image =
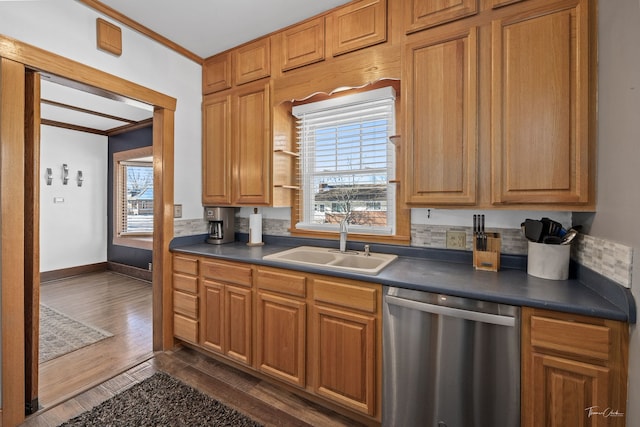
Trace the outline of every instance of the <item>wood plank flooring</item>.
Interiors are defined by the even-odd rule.
[[[46,282],[41,285],[41,302],[76,319],[109,332],[115,336],[41,364],[39,380],[39,402],[41,407],[48,408],[73,396],[80,392],[99,384],[153,356],[152,347],[152,287],[150,283],[107,271]]]
[[[55,426],[74,417],[159,371],[164,371],[225,404],[242,412],[266,426],[359,426],[357,422],[217,361],[189,348],[151,354],[151,284],[110,273],[101,273],[102,277],[93,274],[65,280],[65,285],[57,281],[43,285],[42,301],[61,311],[118,335],[122,334],[121,345],[134,346],[137,339],[146,350],[122,350],[129,354],[141,354],[147,360],[122,368],[130,362],[117,349],[98,348],[98,343],[75,352],[78,357],[68,358],[66,366],[62,359],[55,368],[51,362],[40,365],[46,373],[41,371],[41,397],[46,403],[46,408],[27,418],[23,426]],[[92,279],[95,296],[88,292],[82,297],[72,289],[79,287],[86,287],[87,279]],[[148,303],[131,288],[148,288]],[[110,317],[118,317],[117,312],[132,323],[126,326],[124,320],[118,321]],[[141,306],[148,306],[148,320],[142,320],[144,311]],[[101,364],[111,365],[110,375],[101,368]],[[85,377],[83,381],[75,380],[76,376]],[[74,301],[77,298],[87,298],[82,302]],[[62,386],[56,385],[56,381],[64,382]],[[85,374],[84,369],[95,375]],[[119,302],[124,307],[117,307]]]

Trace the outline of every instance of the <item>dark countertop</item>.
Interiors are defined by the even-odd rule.
[[[249,246],[243,241],[219,245],[206,244],[201,236],[174,239],[170,249],[175,252],[276,267],[376,283],[386,285],[521,306],[528,306],[635,323],[635,304],[629,290],[593,273],[576,273],[581,278],[562,281],[550,280],[534,277],[519,269],[502,269],[498,272],[476,271],[472,266],[470,254],[447,250],[430,250],[382,245],[371,245],[371,251],[396,253],[400,256],[376,276],[367,275],[274,261],[262,260],[264,256],[297,246],[308,245],[308,240],[282,237],[271,239],[263,246]],[[314,242],[316,246],[327,246],[327,242]],[[333,247],[337,242],[329,242]]]

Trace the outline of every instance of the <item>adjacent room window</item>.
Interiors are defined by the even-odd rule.
[[[301,189],[299,221],[295,228],[325,231],[336,231],[341,221],[347,218],[350,232],[391,235],[395,234],[395,186],[389,182],[394,179],[395,149],[389,138],[395,133],[395,90],[391,87],[382,88],[293,107],[293,114],[298,119],[299,167]]]
[[[151,237],[153,233],[153,208],[154,200],[152,147],[144,147],[144,148],[115,153],[114,158],[114,222],[114,240],[118,240],[118,244],[126,244],[124,238]]]

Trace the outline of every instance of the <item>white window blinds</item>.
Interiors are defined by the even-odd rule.
[[[366,233],[391,234],[395,233],[395,187],[388,182],[394,178],[395,150],[389,139],[395,132],[395,93],[391,86],[375,90],[293,107],[293,114],[298,119],[299,167],[301,191],[298,228],[334,230],[342,219],[348,217],[350,231]]]

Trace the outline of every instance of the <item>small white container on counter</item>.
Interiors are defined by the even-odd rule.
[[[567,280],[569,273],[570,254],[571,244],[563,245],[559,245],[539,243],[528,241],[528,260],[527,273],[532,276],[554,280]]]

